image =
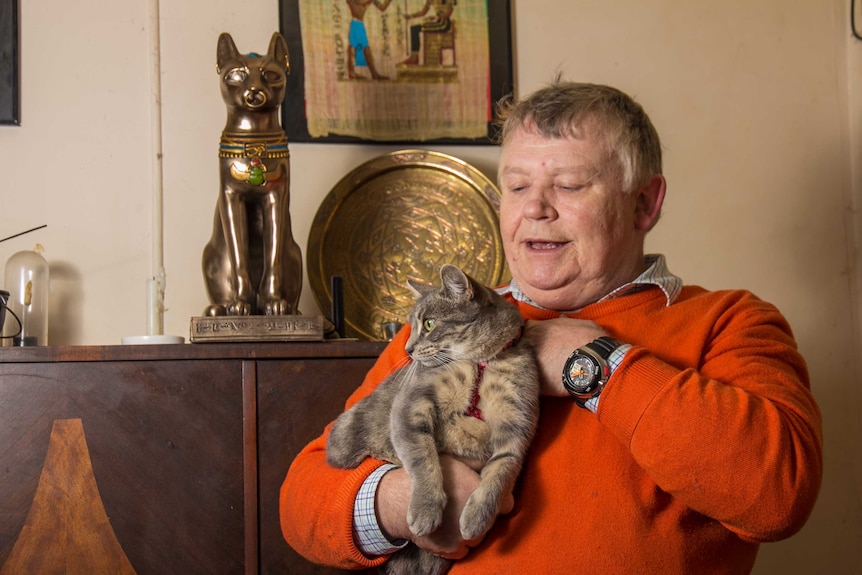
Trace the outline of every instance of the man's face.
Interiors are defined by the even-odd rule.
[[[638,229],[636,214],[638,193],[625,193],[621,187],[618,163],[607,151],[595,128],[583,130],[582,138],[547,138],[522,127],[510,136],[502,150],[498,178],[502,192],[500,228],[508,265],[517,284],[533,301],[547,308],[563,311],[579,309],[633,279],[643,270],[643,242],[645,231]]]

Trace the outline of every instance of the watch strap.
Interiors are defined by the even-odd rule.
[[[608,380],[611,378],[616,370],[622,363],[628,350],[634,347],[630,344],[626,343],[620,345],[611,351],[608,358],[609,373]],[[597,413],[599,403],[601,396],[601,392],[584,401],[580,401],[576,398],[573,398],[577,405],[586,409],[593,413]]]
[[[607,361],[613,351],[622,345],[620,342],[612,338],[605,336],[603,336],[596,339],[585,346],[596,352],[601,357]]]

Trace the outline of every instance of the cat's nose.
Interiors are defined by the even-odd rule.
[[[259,90],[255,89],[251,89],[246,91],[244,95],[244,99],[247,105],[252,108],[257,108],[265,105],[267,101],[267,97],[265,93]]]

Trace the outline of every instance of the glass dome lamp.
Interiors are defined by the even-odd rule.
[[[48,345],[49,265],[41,253],[45,249],[37,243],[36,249],[17,252],[10,257],[5,266],[5,289],[11,293],[7,305],[21,322],[21,333],[13,339],[13,345],[18,346]]]

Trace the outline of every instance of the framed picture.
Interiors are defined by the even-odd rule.
[[[18,0],[0,2],[0,124],[19,124],[19,87],[18,64]]]
[[[513,92],[510,0],[280,0],[280,30],[288,43],[290,67],[286,99],[282,107],[283,126],[291,142],[434,144],[492,144],[497,101]]]

